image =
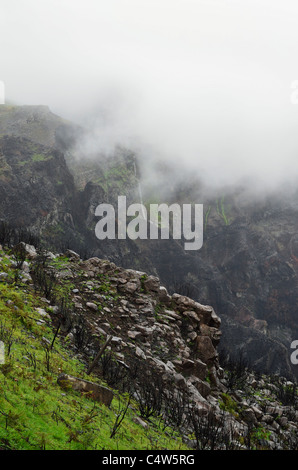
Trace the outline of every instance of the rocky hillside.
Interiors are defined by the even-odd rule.
[[[222,319],[222,336],[219,348],[233,355],[243,354],[256,370],[284,375],[290,379],[298,376],[297,366],[290,363],[290,343],[298,338],[296,314],[298,292],[297,287],[297,193],[285,187],[280,193],[256,194],[246,188],[226,188],[216,194],[193,175],[187,174],[187,170],[170,168],[157,161],[153,166],[129,150],[118,148],[113,155],[102,155],[94,146],[88,151],[88,132],[56,116],[46,107],[27,106],[21,107],[0,106],[0,219],[29,229],[53,250],[74,249],[82,258],[93,257],[108,259],[119,266],[143,271],[158,277],[171,294],[176,292],[187,295],[204,304],[211,304]],[[204,203],[204,245],[198,252],[185,252],[178,240],[106,240],[99,243],[93,231],[98,218],[94,216],[96,206],[104,201],[115,205],[118,195],[126,194],[129,202],[140,202],[140,187],[145,205],[155,202]]]
[[[107,260],[94,257],[84,260],[76,253],[70,250],[58,254],[36,250],[34,246],[21,243],[9,249],[1,250],[0,299],[1,330],[8,360],[0,369],[0,380],[8,382],[16,373],[18,378],[39,369],[37,354],[37,340],[48,344],[45,364],[48,375],[49,390],[62,388],[61,394],[77,403],[72,394],[82,393],[111,409],[115,394],[126,394],[126,406],[120,410],[110,434],[110,444],[120,426],[133,415],[133,419],[144,431],[159,419],[159,430],[168,428],[176,433],[162,448],[180,448],[201,449],[297,449],[298,396],[295,384],[280,377],[258,376],[241,361],[220,363],[218,349],[221,337],[221,320],[211,306],[201,304],[189,297],[178,294],[169,294],[158,278],[143,272],[122,268]],[[17,415],[19,410],[14,409],[12,393],[19,394],[17,386],[9,386],[10,395],[1,395],[2,445],[8,448],[22,446],[22,433],[18,433],[11,421],[4,426],[7,416]],[[18,345],[25,344],[22,335],[8,342],[8,323],[12,314],[17,316],[10,325],[14,324],[16,329],[21,318],[23,333],[35,338],[34,349],[16,357]],[[54,438],[48,421],[39,430],[49,448]],[[66,353],[81,364],[74,375],[65,361]],[[64,344],[64,363],[54,355],[54,350]],[[34,388],[32,402],[36,401],[36,410],[38,415],[38,397],[43,385]],[[60,420],[62,412],[57,410],[53,419]],[[51,330],[37,332],[34,325]],[[82,402],[80,412],[75,412],[79,419],[85,406]],[[85,441],[83,432],[76,442]],[[28,309],[29,305],[34,304],[34,312]],[[101,431],[97,431],[97,438],[100,442]],[[18,430],[22,427],[18,416]],[[70,419],[64,414],[64,422]],[[34,383],[40,382],[35,375]],[[22,421],[27,413],[23,410]]]

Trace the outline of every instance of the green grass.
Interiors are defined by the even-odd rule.
[[[119,412],[125,408],[127,397],[114,390],[114,398],[109,408],[91,398],[71,389],[62,389],[56,381],[61,372],[101,383],[100,377],[86,376],[86,364],[82,363],[71,351],[66,340],[58,336],[51,351],[49,347],[54,337],[54,333],[50,319],[41,317],[36,310],[36,306],[46,309],[47,305],[37,293],[24,285],[15,285],[12,275],[0,282],[0,339],[5,344],[5,362],[0,367],[0,449],[23,450],[96,450],[186,449],[178,435],[170,428],[163,429],[163,423],[157,418],[152,420],[146,429],[133,421],[138,413],[137,403],[132,402],[115,436],[110,437]],[[10,258],[0,251],[0,271],[10,272]],[[61,259],[56,261],[61,268],[67,260]],[[46,322],[39,324],[40,318]]]
[[[34,152],[28,160],[19,160],[17,164],[19,165],[17,166],[23,167],[32,163],[38,162],[42,162],[50,160],[52,157],[51,155],[47,155]],[[32,148],[33,152],[34,151],[33,149],[33,145]]]
[[[207,211],[205,215],[205,220],[204,227],[205,231],[207,229],[208,219],[210,214],[211,208],[211,207],[209,204]]]
[[[32,155],[31,160],[34,162],[46,161],[52,158],[51,156],[47,156],[43,154],[36,153]]]
[[[217,211],[218,215],[224,220],[225,225],[229,225],[230,223],[230,222],[226,214],[225,210],[224,201],[225,197],[223,195],[221,199],[220,198],[220,203],[218,200],[216,201]]]
[[[221,400],[219,401],[219,405],[221,409],[229,413],[234,415],[236,417],[240,416],[239,415],[239,411],[237,402],[228,394],[226,393],[222,393],[221,396]]]

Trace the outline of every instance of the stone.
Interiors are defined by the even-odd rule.
[[[156,277],[151,275],[152,276],[149,276],[145,279],[143,281],[143,287],[144,287],[146,291],[151,291],[158,292],[160,288],[160,283],[159,278]]]
[[[187,316],[188,319],[192,321],[196,324],[199,324],[200,323],[200,319],[198,315],[193,311],[185,311],[184,310],[183,315]]]
[[[65,255],[72,260],[80,260],[80,255],[75,252],[72,250],[68,249],[67,251],[66,249]]]
[[[151,337],[153,333],[154,330],[153,327],[147,327],[140,325],[136,325],[137,330],[142,334],[142,335],[147,337],[147,336]]]
[[[288,422],[288,418],[286,416],[282,416],[282,417],[277,418],[277,421],[280,426],[284,428],[287,426]]]
[[[212,307],[211,318],[209,324],[211,327],[220,328],[221,324],[221,320],[219,316],[215,313],[214,309]]]
[[[257,419],[253,409],[250,407],[241,411],[241,415],[245,422],[255,424],[257,421]]]
[[[174,372],[173,375],[174,380],[177,386],[181,388],[186,388],[186,381],[182,374],[181,374]]]
[[[219,389],[220,387],[220,381],[219,379],[217,370],[215,366],[214,365],[208,368],[208,375],[212,389]]]
[[[91,397],[96,401],[100,402],[109,407],[114,397],[113,391],[108,388],[92,382],[85,380],[66,374],[60,374],[57,380],[57,382],[63,389],[67,389],[69,387],[76,391],[87,394]]]
[[[198,336],[195,341],[196,347],[196,351],[198,352],[199,356],[199,357],[204,363],[208,364],[213,363],[215,359],[218,355],[216,350],[213,345],[212,342],[211,338],[208,336]]]
[[[25,260],[22,264],[22,271],[26,273],[29,273],[30,271],[30,266],[28,262],[26,261]]]
[[[90,264],[94,266],[98,266],[102,264],[103,263],[105,262],[97,257],[93,257],[91,258],[90,258],[86,261],[85,262],[86,265],[90,265]]]
[[[193,331],[188,334],[188,338],[192,341],[194,341],[198,335],[197,334],[195,331]]]
[[[135,350],[136,356],[141,358],[145,360],[146,360],[146,356],[145,354],[140,347],[137,346]]]
[[[129,338],[134,340],[135,339],[140,338],[138,337],[142,336],[142,332],[141,331],[137,331],[129,330],[127,333],[127,335]]]
[[[169,316],[176,320],[180,320],[181,319],[181,315],[172,310],[165,309],[164,311],[165,315]]]
[[[205,363],[198,359],[194,360],[186,359],[188,360],[184,360],[180,367],[179,367],[183,375],[188,376],[192,375],[202,380],[206,379],[207,371],[207,366]]]
[[[131,294],[135,293],[138,288],[139,287],[137,283],[131,282],[127,282],[127,283],[120,285],[119,288],[123,291],[127,293]]]
[[[172,296],[172,300],[176,303],[180,311],[188,310],[192,310],[195,306],[196,302],[192,299],[188,298],[190,297],[179,295],[181,294],[174,293]]]
[[[40,308],[36,308],[37,313],[41,316],[43,317],[50,318],[48,319],[52,318],[50,316],[44,309]]]
[[[136,415],[133,419],[134,422],[139,425],[145,429],[148,429],[149,427],[147,423],[139,417],[137,416]]]
[[[111,340],[111,344],[117,345],[121,345],[122,341],[123,340],[119,337],[115,336],[113,336]]]
[[[209,336],[211,339],[214,346],[216,348],[219,343],[221,338],[222,332],[216,328],[215,327],[211,327],[205,324],[201,324],[203,325],[200,325],[200,331],[202,336]]]
[[[98,306],[95,304],[91,302],[87,302],[86,305],[88,308],[96,312],[98,311]]]
[[[278,406],[266,406],[266,413],[275,416],[273,417],[281,416],[283,414],[283,410],[282,407]]]
[[[209,384],[205,381],[202,380],[197,377],[192,377],[190,380],[191,382],[199,392],[202,396],[204,398],[206,398],[211,392],[211,388]]]
[[[30,245],[23,242],[21,242],[16,245],[12,248],[13,253],[17,253],[23,255],[25,258],[33,260],[34,259],[38,256],[35,247],[32,245]]]
[[[262,418],[263,414],[263,413],[256,405],[252,405],[251,408],[253,411],[258,421],[259,420]]]
[[[163,286],[160,286],[158,293],[159,293],[159,300],[167,305],[169,305],[171,302],[171,297],[168,293],[167,289]]]
[[[264,416],[263,414],[262,421],[263,422],[267,424],[271,424],[274,420],[274,417],[273,416],[269,414],[265,414]]]

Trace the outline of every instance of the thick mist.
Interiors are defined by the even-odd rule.
[[[36,0],[0,0],[0,35],[2,47],[0,80],[5,83],[7,100],[20,104],[47,104],[53,112],[92,130],[92,137],[80,142],[81,154],[111,153],[116,145],[123,145],[136,151],[141,157],[148,172],[154,161],[162,161],[179,172],[198,175],[208,188],[245,183],[255,187],[272,189],[288,182],[293,186],[298,175],[298,106],[295,93],[295,82],[298,78],[298,4],[293,0],[158,0],[108,0],[54,0],[41,2]]]

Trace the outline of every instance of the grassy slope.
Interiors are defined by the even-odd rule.
[[[109,408],[94,401],[89,397],[72,390],[63,390],[57,383],[57,376],[62,372],[99,382],[98,378],[86,376],[85,367],[70,351],[66,344],[56,339],[53,349],[49,352],[49,346],[53,339],[54,335],[49,318],[40,316],[36,308],[40,307],[45,309],[46,305],[41,297],[24,284],[14,282],[14,271],[11,267],[11,258],[0,251],[0,272],[6,272],[10,276],[0,279],[0,339],[5,343],[5,363],[0,366],[0,449],[35,450],[109,449],[129,450],[140,449],[181,449],[186,448],[170,429],[163,430],[162,423],[152,421],[147,429],[134,422],[137,412],[136,407],[132,404],[114,437],[110,438],[117,416],[126,406],[126,397],[116,394]]]

